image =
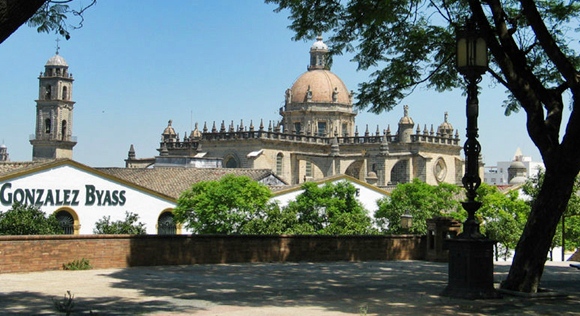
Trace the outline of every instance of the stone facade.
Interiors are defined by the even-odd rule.
[[[75,103],[72,99],[73,77],[68,71],[68,65],[64,59],[59,55],[57,50],[56,55],[50,58],[45,65],[45,70],[39,74],[39,96],[36,102],[36,124],[35,133],[31,138],[30,142],[33,147],[33,160],[37,160],[67,158],[72,159],[73,148],[76,144],[76,138],[72,136],[73,112]]]
[[[461,183],[464,162],[460,157],[461,148],[458,134],[449,122],[446,113],[443,123],[437,128],[416,125],[409,115],[409,107],[404,105],[404,114],[395,133],[391,133],[390,126],[382,130],[377,126],[376,132],[369,131],[368,125],[360,133],[355,123],[357,113],[353,108],[353,92],[349,91],[340,78],[329,70],[326,63],[327,47],[320,36],[310,50],[310,66],[285,93],[285,104],[279,111],[282,118],[279,122],[268,122],[266,127],[262,120],[257,127],[252,122],[246,127],[242,120],[239,125],[221,123],[219,129],[214,122],[210,129],[206,122],[201,130],[196,125],[194,130],[180,140],[170,122],[163,132],[159,149],[160,155],[155,158],[136,158],[134,149],[129,150],[126,168],[138,168],[169,161],[179,161],[170,157],[193,157],[209,159],[222,159],[224,168],[269,168],[289,184],[296,184],[309,180],[344,174],[381,187],[408,182],[416,177],[430,184],[444,182],[456,184]]]

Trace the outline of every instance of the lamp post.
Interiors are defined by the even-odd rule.
[[[412,226],[413,221],[413,217],[410,212],[409,210],[406,210],[404,214],[401,215],[400,220],[401,227],[405,233],[409,233]]]
[[[479,225],[476,220],[474,215],[481,205],[480,202],[475,201],[476,191],[482,182],[479,176],[479,156],[481,151],[481,147],[477,139],[478,135],[478,126],[477,122],[479,109],[478,92],[478,88],[477,84],[481,81],[483,75],[487,70],[488,65],[487,46],[484,38],[472,19],[468,19],[464,28],[460,29],[457,33],[457,55],[456,60],[458,72],[462,74],[467,82],[467,102],[466,106],[467,126],[467,139],[464,145],[464,149],[466,160],[466,170],[462,181],[463,185],[466,190],[467,201],[462,203],[464,208],[468,213],[468,217],[464,224],[462,235],[466,235],[472,238],[480,238]]]
[[[496,242],[488,239],[480,233],[479,224],[475,218],[475,214],[482,204],[475,200],[477,194],[476,192],[481,183],[481,179],[479,175],[479,158],[481,147],[477,139],[478,135],[478,127],[477,123],[479,107],[478,94],[478,84],[488,67],[487,45],[484,36],[473,19],[467,19],[465,26],[457,30],[457,69],[464,77],[467,83],[467,100],[466,105],[467,127],[467,137],[464,148],[466,163],[465,173],[462,182],[466,192],[467,201],[461,203],[469,215],[463,225],[463,231],[455,238],[446,240],[449,250],[449,268],[448,284],[442,294],[446,296],[471,299],[492,298],[499,297],[493,286],[493,246]]]

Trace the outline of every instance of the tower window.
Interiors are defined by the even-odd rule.
[[[67,128],[67,121],[65,120],[62,121],[61,132],[61,139],[64,141],[67,137],[66,138]]]
[[[64,100],[68,100],[68,91],[66,86],[65,85],[62,89],[62,99]]]
[[[318,136],[325,136],[326,132],[326,122],[318,122]]]
[[[46,120],[45,118],[45,133],[50,133],[51,131],[51,121],[48,117]]]
[[[53,88],[49,85],[48,84],[45,88],[45,98],[46,100],[50,100],[52,98],[51,93],[51,89]]]

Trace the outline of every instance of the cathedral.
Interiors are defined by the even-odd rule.
[[[284,106],[279,109],[280,121],[265,123],[261,120],[245,125],[243,121],[238,124],[221,122],[218,126],[205,123],[201,129],[196,122],[194,130],[180,138],[173,128],[171,119],[162,134],[158,156],[151,158],[137,158],[132,144],[125,162],[127,168],[167,167],[171,166],[270,169],[280,178],[291,185],[332,176],[345,174],[370,184],[385,188],[417,178],[429,184],[447,183],[461,184],[464,161],[460,158],[461,147],[458,133],[448,121],[447,113],[443,114],[444,120],[437,128],[416,125],[410,115],[408,105],[403,106],[403,113],[393,134],[390,126],[382,130],[377,126],[376,131],[369,131],[368,125],[360,131],[355,123],[357,113],[353,108],[353,94],[338,76],[329,70],[327,59],[329,49],[319,36],[310,49],[310,62],[306,72],[302,74],[284,94],[285,99]]]

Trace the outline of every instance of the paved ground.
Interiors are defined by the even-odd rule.
[[[77,271],[56,271],[33,273],[0,274],[0,315],[58,315],[53,306],[53,299],[61,299],[68,289],[74,294],[76,304],[72,315],[92,314],[97,315],[272,315],[511,315],[580,315],[580,270],[569,267],[569,262],[547,264],[541,287],[565,293],[566,297],[526,298],[506,296],[502,299],[486,300],[463,300],[438,296],[447,284],[447,264],[419,261],[392,261],[388,262],[284,263],[175,266]],[[495,282],[505,279],[509,266],[499,263],[495,267]]]

